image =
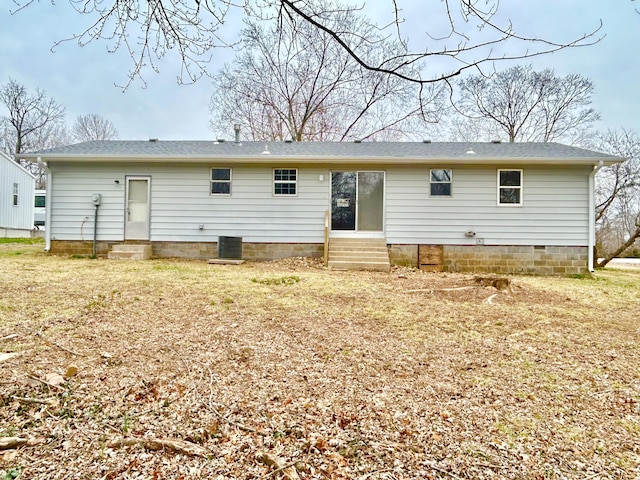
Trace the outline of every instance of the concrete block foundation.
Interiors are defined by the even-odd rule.
[[[588,248],[580,246],[500,246],[478,245],[442,245],[442,271],[454,272],[548,275],[571,275],[588,273]],[[292,257],[322,257],[324,246],[320,243],[242,243],[242,259],[252,261],[261,261]],[[151,243],[154,258],[180,258],[205,260],[217,258],[217,242],[125,242],[129,243]],[[420,246],[415,244],[388,244],[390,264],[394,265],[418,267]],[[91,255],[93,250],[92,242],[52,240],[50,252],[54,254],[83,255]],[[112,246],[123,242],[100,242],[96,244],[97,255],[107,255]]]

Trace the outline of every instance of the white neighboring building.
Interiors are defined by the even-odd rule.
[[[0,150],[0,237],[21,238],[29,238],[34,225],[34,204],[35,180],[33,175]]]

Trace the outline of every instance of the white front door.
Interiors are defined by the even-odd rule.
[[[126,184],[125,225],[125,240],[149,240],[150,220],[150,177],[126,176]]]

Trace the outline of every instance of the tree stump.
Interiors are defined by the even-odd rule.
[[[490,286],[502,291],[508,290],[510,287],[511,281],[509,278],[503,277],[489,276],[491,277],[475,276],[475,282],[482,286]]]

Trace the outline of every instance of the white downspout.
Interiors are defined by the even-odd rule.
[[[45,247],[44,251],[47,252],[50,250],[51,238],[51,198],[52,178],[52,174],[48,167],[46,163],[42,161],[41,157],[37,157],[37,162],[38,166],[46,172],[47,178],[47,186],[45,194],[45,207],[46,205],[45,214]]]
[[[595,202],[595,176],[599,170],[603,167],[605,161],[600,160],[599,164],[593,168],[592,173],[591,171],[588,178],[589,200],[589,216],[588,261],[588,268],[589,272],[594,272],[594,267],[595,263],[594,254],[596,237]]]

